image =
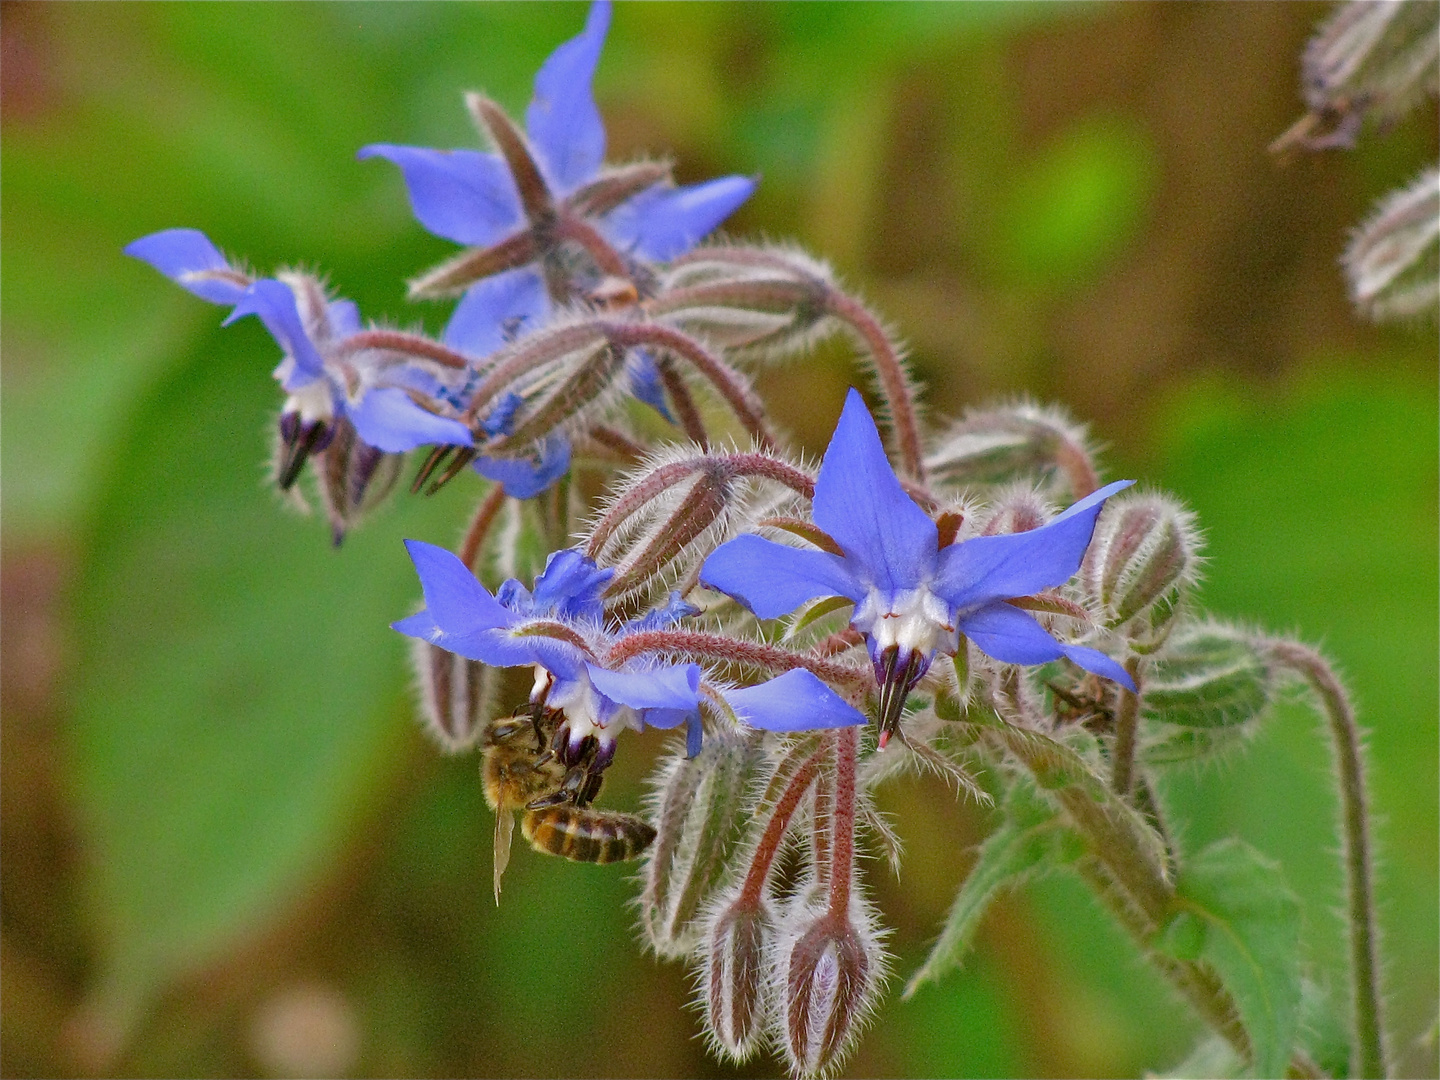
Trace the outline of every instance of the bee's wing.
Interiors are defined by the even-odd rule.
[[[496,904],[499,905],[502,878],[510,857],[514,824],[514,813],[506,810],[497,810],[494,840],[493,871],[494,893]]]

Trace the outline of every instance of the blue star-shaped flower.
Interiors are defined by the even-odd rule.
[[[361,148],[360,158],[382,157],[401,167],[415,216],[429,232],[494,255],[483,261],[489,276],[470,287],[454,312],[445,336],[450,346],[481,356],[499,346],[504,319],[496,316],[501,306],[535,326],[546,321],[549,305],[545,282],[535,263],[554,242],[557,224],[574,217],[594,227],[617,252],[643,260],[666,261],[693,247],[750,196],[756,184],[752,177],[730,176],[678,188],[661,179],[664,170],[643,167],[604,173],[606,134],[590,88],[611,18],[608,0],[593,3],[582,34],[558,47],[538,70],[526,118],[528,143],[515,132],[517,145],[502,146],[504,154],[377,144]],[[642,371],[636,385],[643,392],[647,373]]]
[[[882,743],[897,727],[906,694],[926,672],[937,650],[955,651],[961,632],[991,657],[1006,663],[1035,664],[1066,657],[1085,669],[1135,689],[1123,666],[1097,650],[1058,642],[1028,613],[1006,602],[1067,582],[1078,569],[1105,499],[1134,482],[1119,480],[1089,495],[1040,528],[1021,533],[976,537],[939,548],[937,525],[902,488],[886,456],[875,425],[859,394],[851,389],[814,487],[813,520],[835,542],[839,553],[793,548],[750,534],[717,547],[703,565],[700,582],[733,596],[761,618],[779,617],[818,597],[839,596],[855,602],[851,625],[865,636],[881,691]]]
[[[473,660],[499,667],[533,665],[537,668],[536,699],[564,712],[571,746],[593,735],[600,744],[602,759],[609,757],[619,730],[686,725],[688,752],[698,753],[702,734],[700,711],[702,670],[698,664],[661,664],[637,659],[612,667],[602,661],[607,647],[631,632],[661,629],[698,611],[674,595],[668,604],[609,632],[603,626],[602,591],[613,575],[571,548],[552,554],[532,593],[512,578],[492,596],[457,556],[435,545],[412,540],[405,542],[420,577],[426,605],[421,612],[392,624],[395,629]],[[866,718],[809,672],[799,668],[758,686],[721,691],[738,718],[755,727],[779,732],[862,724]]]
[[[363,375],[357,388],[334,356],[346,339],[362,331],[357,307],[349,300],[329,300],[307,279],[255,278],[233,267],[203,233],[192,229],[169,229],[142,238],[127,246],[125,252],[147,263],[202,299],[234,309],[224,323],[252,314],[260,318],[285,354],[274,374],[288,395],[280,423],[285,452],[278,477],[282,489],[292,485],[309,454],[324,451],[339,418],[348,419],[363,442],[384,453],[400,453],[428,444],[473,446],[471,431],[458,420],[432,413],[417,403],[411,393],[434,400],[448,395],[434,374],[413,364],[387,364],[382,370]],[[537,447],[537,459],[476,459],[476,470],[505,486],[507,493],[523,500],[544,490],[569,469],[570,442],[556,436]]]

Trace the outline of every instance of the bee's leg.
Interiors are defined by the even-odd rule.
[[[580,800],[589,773],[581,766],[574,766],[567,772],[559,787],[554,792],[536,799],[526,804],[526,810],[536,810],[559,805],[584,805]]]
[[[489,726],[487,734],[490,743],[498,743],[506,741],[515,736],[519,732],[529,727],[529,717],[517,715],[504,720],[496,720]]]
[[[594,754],[584,764],[585,773],[584,782],[578,790],[577,805],[584,806],[593,801],[598,795],[602,785],[604,772],[613,761],[616,743],[612,742],[597,743]]]

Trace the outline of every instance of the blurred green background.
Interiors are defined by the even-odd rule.
[[[384,626],[415,600],[401,535],[452,543],[476,491],[457,483],[433,500],[403,498],[332,553],[322,521],[288,514],[262,483],[276,394],[273,344],[254,320],[220,333],[220,314],[119,253],[125,242],[162,227],[194,226],[263,269],[291,261],[321,268],[370,315],[438,329],[446,310],[405,305],[403,279],[453,250],[412,222],[396,169],[353,159],[364,142],[474,146],[458,92],[480,87],[519,111],[540,60],[582,25],[580,5],[414,4],[6,4],[3,34],[3,528],[0,765],[0,1071],[5,1075],[729,1075],[703,1052],[685,971],[640,954],[626,872],[516,853],[499,909],[490,900],[490,828],[472,759],[442,760],[413,724],[403,646]],[[1298,115],[1297,55],[1325,7],[1293,4],[620,5],[596,82],[614,159],[671,152],[685,181],[733,171],[762,174],[760,191],[729,224],[735,234],[794,238],[833,261],[908,337],[934,416],[1019,393],[1067,403],[1106,442],[1108,471],[1172,490],[1196,509],[1209,538],[1204,602],[1216,612],[1324,644],[1346,674],[1370,730],[1391,1039],[1403,1075],[1436,1075],[1437,958],[1437,376],[1434,326],[1382,331],[1348,311],[1336,256],[1372,201],[1437,157],[1434,105],[1382,139],[1278,167],[1264,147]],[[1180,1060],[1199,1030],[1074,880],[1056,875],[996,904],[967,968],[903,1004],[892,990],[847,1076],[1133,1075]],[[1344,1000],[1341,894],[1325,730],[1304,708],[1288,705],[1243,757],[1169,778],[1165,791],[1187,849],[1236,833],[1280,860],[1306,906],[1305,946],[1318,979]],[[909,851],[899,882],[876,864],[870,873],[902,975],[919,963],[990,821],[934,783],[914,781],[884,792]],[[829,350],[761,380],[777,417],[808,450],[823,448],[852,372],[843,353]],[[606,801],[633,806],[659,740],[635,740],[618,762]],[[761,1058],[744,1075],[780,1071]]]

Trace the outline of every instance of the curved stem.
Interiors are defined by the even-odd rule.
[[[426,337],[397,331],[371,330],[354,333],[335,345],[336,356],[344,356],[368,349],[392,351],[408,356],[426,359],[451,369],[464,370],[469,366],[469,361],[462,355]]]
[[[1134,766],[1137,743],[1139,711],[1139,695],[1122,687],[1118,689],[1119,701],[1116,713],[1116,726],[1112,754],[1112,789],[1122,798],[1128,798],[1134,785]],[[1139,688],[1140,685],[1140,659],[1133,656],[1126,664],[1126,669]]]
[[[479,504],[463,538],[459,553],[460,559],[472,572],[476,572],[476,563],[482,547],[504,502],[506,496],[502,485],[494,484],[483,501]]]
[[[669,358],[661,358],[656,364],[661,379],[673,402],[680,426],[687,436],[703,450],[709,450],[709,438],[703,420],[688,388]]]
[[[1302,676],[1314,693],[1329,723],[1335,754],[1342,814],[1352,976],[1354,1039],[1352,1054],[1352,1074],[1366,1079],[1386,1076],[1386,1060],[1380,1005],[1377,929],[1373,907],[1373,875],[1363,754],[1360,734],[1349,699],[1332,669],[1320,653],[1298,642],[1271,639],[1264,645],[1279,664]]]
[[[707,660],[746,665],[763,670],[781,672],[803,667],[825,681],[857,688],[867,686],[874,678],[870,671],[824,660],[819,657],[796,653],[777,646],[739,640],[720,634],[677,629],[632,632],[618,640],[605,656],[607,664],[614,666],[646,653],[686,654]]]
[[[759,903],[773,862],[781,847],[787,828],[800,802],[817,774],[820,758],[824,751],[817,751],[797,769],[776,801],[754,851],[750,857],[750,865],[746,875],[739,899],[753,905]]]

